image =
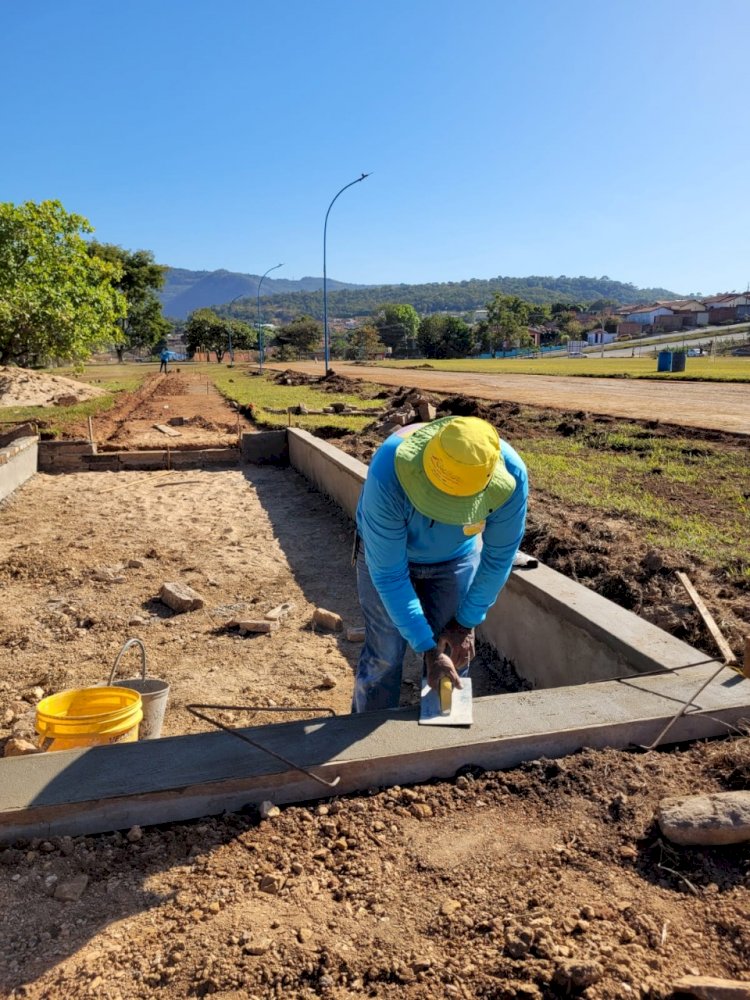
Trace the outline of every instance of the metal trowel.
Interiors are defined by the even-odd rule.
[[[454,688],[449,678],[443,677],[437,690],[431,688],[424,677],[422,681],[419,724],[424,725],[451,726],[470,726],[473,721],[472,694],[472,680],[468,677],[461,677],[461,689]]]

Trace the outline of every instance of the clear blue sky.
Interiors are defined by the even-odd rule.
[[[271,0],[263,4],[246,0],[64,0],[4,1],[2,11],[0,199],[15,202],[53,198],[90,219],[100,240],[153,251],[160,262],[180,267],[261,272],[281,260],[287,265],[274,277],[322,274],[322,218],[337,189],[366,170],[374,175],[341,196],[329,220],[328,271],[333,278],[368,283],[419,282],[534,274],[599,275],[686,292],[744,289],[750,278],[750,131],[748,124],[750,5],[746,0],[565,0]]]

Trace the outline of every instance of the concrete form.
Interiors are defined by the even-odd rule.
[[[37,472],[38,456],[38,438],[29,425],[23,425],[13,430],[4,432],[0,437],[0,501],[5,499]]]
[[[418,726],[416,709],[403,709],[258,727],[241,731],[306,768],[318,769],[328,780],[341,776],[336,793],[345,794],[375,787],[452,777],[462,766],[475,765],[490,769],[510,768],[532,758],[565,756],[583,747],[625,747],[654,740],[668,720],[718,666],[712,662],[683,670],[577,687],[494,696],[475,700],[473,725],[469,730]],[[0,841],[9,842],[19,838],[88,834],[143,825],[185,820],[272,800],[279,804],[317,799],[332,794],[320,784],[227,734],[216,732],[85,750],[66,751],[0,760]],[[670,741],[705,738],[723,732],[747,713],[747,683],[727,668],[701,695],[699,704],[671,729]]]
[[[585,747],[624,747],[651,742],[687,702],[690,706],[669,732],[669,742],[721,735],[749,713],[750,685],[735,673],[724,669],[693,704],[693,695],[720,665],[696,650],[548,567],[514,571],[497,603],[490,611],[481,633],[539,690],[475,699],[475,723],[469,730],[417,726],[415,710],[399,710],[246,729],[254,739],[301,765],[341,779],[336,793],[358,792],[370,787],[448,777],[467,764],[499,769],[542,756],[559,757]],[[322,785],[225,733],[207,733],[128,745],[39,755],[0,761],[0,839],[86,833],[193,818],[271,799],[279,804],[331,795]],[[263,462],[289,463],[352,515],[368,468],[334,447],[297,428],[243,440],[243,454]]]
[[[98,451],[96,444],[88,441],[65,441],[61,442],[41,442],[39,448],[39,471],[55,472],[118,471],[130,470],[153,471],[173,468],[186,469],[236,464],[240,457],[239,449],[232,447],[189,449],[162,449],[116,452]]]

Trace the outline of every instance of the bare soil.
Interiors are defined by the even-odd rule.
[[[93,421],[94,438],[100,451],[115,451],[161,449],[167,445],[174,450],[183,449],[232,446],[237,444],[239,433],[251,430],[252,426],[244,415],[230,406],[205,376],[196,372],[184,371],[175,368],[165,375],[151,375],[135,393],[122,393],[115,407]],[[82,425],[69,431],[69,436],[88,436],[88,428]],[[156,428],[157,424],[169,427],[180,436],[168,435]]]
[[[287,810],[264,822],[253,813],[85,838],[57,838],[0,846],[0,997],[125,999],[217,996],[226,1000],[257,997],[529,998],[583,996],[593,1000],[669,997],[678,976],[699,973],[750,979],[749,847],[686,850],[663,842],[653,821],[661,796],[747,786],[750,775],[748,739],[661,753],[584,752],[559,762],[541,760],[505,773],[460,773],[455,780],[411,788],[372,789],[372,794]],[[312,609],[321,604],[359,625],[348,521],[292,471],[254,467],[241,470],[36,476],[0,508],[0,739],[30,731],[38,694],[103,680],[124,640],[135,633],[146,641],[150,672],[173,685],[164,734],[205,729],[183,707],[192,700],[259,706],[328,706],[348,712],[358,646],[310,628]],[[588,551],[618,576],[629,546],[640,566],[637,535],[626,524],[590,525],[588,539],[567,526],[567,512],[552,510],[543,530],[533,519],[526,550],[548,551],[546,562],[574,558],[577,574]],[[188,409],[196,393],[175,391],[176,372],[166,394],[140,391],[96,427],[99,444],[142,447],[160,404]],[[295,606],[277,633],[242,637],[227,623],[237,615],[257,617],[286,600]],[[158,600],[159,586],[174,579],[189,584],[207,599],[204,610],[175,615]],[[641,581],[633,571],[624,581],[641,589],[640,614],[658,597],[662,577],[656,569]],[[79,900],[66,903],[54,898],[57,887],[81,875],[86,883]],[[231,726],[263,721],[262,714],[236,711],[219,716]],[[348,447],[364,457],[380,440],[370,433]],[[224,402],[210,422],[236,426],[236,415]],[[414,658],[402,694],[414,698]]]
[[[105,395],[105,390],[73,379],[16,367],[0,366],[0,407],[23,406],[44,406],[67,405]]]

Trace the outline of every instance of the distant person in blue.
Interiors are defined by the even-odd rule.
[[[160,358],[160,366],[159,373],[163,372],[168,373],[168,362],[170,359],[170,355],[169,350],[165,348],[161,351]]]
[[[405,428],[388,437],[373,457],[357,508],[356,521],[361,546],[357,558],[358,593],[366,625],[366,638],[357,667],[352,712],[398,707],[404,654],[407,646],[424,655],[427,682],[435,689],[446,675],[458,689],[475,651],[474,628],[482,623],[508,578],[524,533],[528,491],[527,471],[522,460],[489,423],[476,417],[449,417]]]

